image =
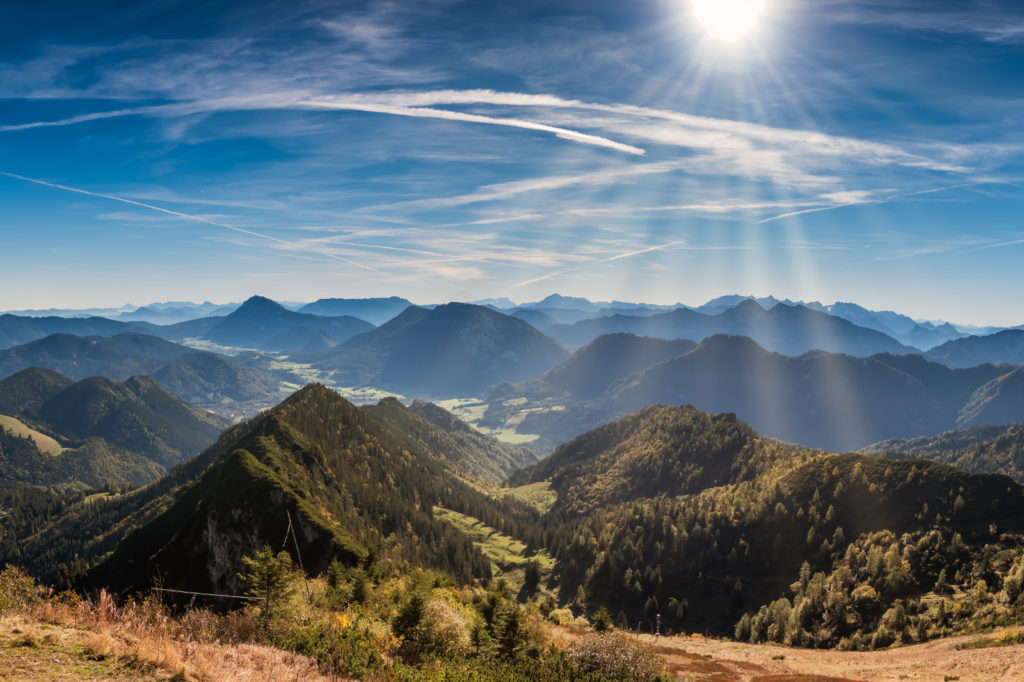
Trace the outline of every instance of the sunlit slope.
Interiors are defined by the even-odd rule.
[[[17,373],[0,382],[0,402],[9,414],[0,418],[6,426],[0,456],[4,464],[0,484],[4,487],[23,485],[63,486],[72,488],[135,485],[145,483],[166,472],[167,468],[198,453],[214,441],[227,422],[183,402],[147,377],[136,377],[122,382],[96,377],[75,383],[55,372],[34,368]]]
[[[236,591],[240,558],[266,541],[278,547],[291,521],[295,526],[303,565],[312,575],[323,571],[334,558],[352,565],[370,554],[442,569],[464,580],[489,574],[489,563],[462,533],[431,516],[433,504],[466,514],[499,528],[516,527],[534,515],[527,507],[493,499],[449,473],[446,462],[433,449],[434,436],[419,439],[410,434],[427,423],[399,406],[384,404],[389,416],[379,421],[372,410],[359,409],[324,386],[312,385],[297,393],[276,408],[250,422],[231,442],[217,445],[226,455],[178,493],[170,507],[122,540],[113,555],[90,574],[89,583],[143,588],[158,570],[167,584],[203,591]]]
[[[568,602],[605,606],[633,622],[660,614],[666,626],[731,635],[746,612],[745,638],[767,639],[769,624],[800,607],[808,616],[788,631],[788,620],[771,633],[798,643],[833,646],[853,635],[870,639],[886,618],[899,599],[919,609],[899,622],[899,637],[912,641],[941,633],[1024,616],[1024,605],[1012,587],[1006,597],[995,594],[1023,568],[1024,490],[1005,476],[969,474],[938,463],[919,461],[898,462],[866,455],[817,453],[765,439],[730,415],[711,416],[689,409],[656,406],[592,431],[565,445],[513,481],[548,481],[559,497],[546,517],[559,595]],[[988,578],[990,603],[971,597],[980,570]],[[849,594],[862,585],[872,600],[856,604],[829,595]],[[791,600],[751,625],[761,606],[783,598]],[[945,594],[956,615],[938,616],[936,594]]]
[[[1024,484],[1024,423],[1006,427],[993,426],[977,427],[946,432],[936,436],[881,441],[863,449],[865,453],[883,456],[895,459],[927,459],[949,464],[966,471],[1004,474]]]
[[[1000,365],[983,365],[966,369],[953,369],[917,356],[883,354],[864,358],[816,351],[793,357],[767,351],[745,336],[712,336],[687,353],[650,366],[612,382],[600,395],[585,400],[566,393],[541,398],[533,404],[521,385],[496,393],[481,423],[492,428],[517,416],[517,431],[542,436],[535,446],[551,447],[606,422],[653,403],[681,405],[686,403],[710,412],[732,412],[766,435],[790,442],[837,451],[856,449],[883,439],[938,433],[955,427],[964,407],[981,386],[1013,370]]]

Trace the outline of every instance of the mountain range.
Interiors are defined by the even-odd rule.
[[[536,380],[513,386],[498,386],[487,400],[488,408],[479,424],[493,429],[515,423],[518,433],[539,435],[529,447],[542,451],[596,426],[653,403],[690,404],[710,412],[732,412],[766,434],[779,439],[837,451],[852,450],[886,438],[934,434],[984,418],[971,414],[984,404],[989,414],[1021,404],[1012,401],[1016,375],[999,381],[1014,368],[992,364],[956,370],[914,355],[877,354],[867,358],[815,351],[793,357],[767,351],[747,337],[716,335],[675,357],[650,356],[655,362],[640,368],[621,361],[625,358],[641,359],[653,340],[627,335],[603,337],[573,355],[563,366]],[[593,371],[573,371],[574,366],[607,368],[602,379]]]
[[[34,367],[49,369],[76,380],[97,376],[120,381],[139,375],[151,375],[165,388],[189,403],[226,415],[236,415],[242,404],[250,404],[257,408],[274,404],[284,397],[283,389],[297,386],[299,380],[287,370],[270,370],[260,355],[240,355],[235,358],[199,351],[155,337],[128,332],[110,337],[80,337],[63,334],[55,334],[27,344],[0,351],[0,378]]]
[[[408,395],[449,397],[477,394],[502,381],[517,381],[536,376],[564,359],[569,354],[559,344],[524,321],[481,306],[458,303],[451,303],[431,308],[409,307],[395,318],[371,331],[354,337],[334,348],[321,353],[297,354],[294,359],[307,363],[328,376],[335,385],[344,386],[368,385]]]
[[[985,363],[1001,363],[1024,364],[1024,330],[1011,329],[984,336],[971,336],[947,342],[928,351],[925,357],[953,367],[968,367]]]
[[[351,299],[331,298],[321,299],[298,308],[298,312],[325,317],[351,316],[368,322],[376,326],[380,325],[392,319],[413,304],[409,301],[399,297]]]
[[[191,457],[209,445],[228,424],[224,420],[189,405],[166,391],[149,377],[133,377],[121,383],[97,376],[76,382],[55,372],[32,367],[0,381],[0,414],[15,419],[26,431],[44,435],[61,446],[49,452],[40,451],[38,439],[5,433],[5,443],[0,445],[0,457],[5,458],[2,477],[6,486],[79,484],[93,487],[148,482],[174,465]]]
[[[798,355],[811,350],[822,350],[864,356],[880,353],[908,353],[917,351],[878,331],[858,326],[846,320],[801,306],[777,305],[765,311],[756,301],[747,299],[721,313],[710,315],[687,309],[679,309],[644,317],[619,314],[550,328],[546,332],[569,348],[578,348],[605,334],[622,332],[669,339],[688,339],[698,342],[717,334],[741,335],[750,337],[767,349],[789,355]]]
[[[448,571],[464,580],[490,575],[490,564],[465,536],[432,515],[431,504],[474,515],[496,524],[531,514],[528,508],[509,501],[495,501],[451,472],[452,452],[433,449],[445,443],[444,431],[395,402],[361,410],[325,387],[314,385],[300,391],[274,409],[229,431],[191,466],[174,471],[167,482],[134,492],[115,512],[110,507],[96,511],[132,518],[135,529],[120,539],[113,553],[97,563],[83,581],[110,587],[144,587],[157,573],[165,584],[203,590],[237,592],[240,559],[264,542],[277,541],[293,523],[297,546],[307,570],[314,574],[324,571],[333,559],[352,566],[380,554]],[[55,526],[44,532],[40,540],[99,559]],[[69,524],[89,525],[91,520],[77,516]]]
[[[297,350],[304,348],[321,334],[335,344],[372,329],[372,324],[348,315],[329,317],[290,311],[272,300],[254,295],[236,310],[215,322],[201,337],[222,346],[277,351]]]
[[[228,428],[210,448],[151,485],[97,501],[55,498],[39,489],[1,498],[0,504],[34,504],[32,520],[17,513],[4,520],[0,561],[17,561],[42,577],[63,574],[77,586],[123,590],[148,589],[154,579],[169,588],[237,594],[241,558],[262,545],[295,534],[284,550],[311,575],[322,574],[335,559],[344,567],[384,565],[386,570],[416,574],[415,567],[443,571],[460,585],[491,576],[491,563],[465,526],[447,521],[453,516],[521,541],[533,553],[544,549],[555,560],[545,584],[556,604],[590,613],[600,605],[632,622],[660,616],[663,627],[811,646],[851,646],[851,638],[894,636],[913,642],[933,636],[932,626],[957,631],[979,626],[988,617],[1017,618],[1024,607],[1007,587],[1015,578],[1024,530],[1024,489],[1005,476],[967,473],[939,463],[856,454],[836,455],[789,445],[764,437],[731,414],[712,415],[690,407],[651,406],[579,436],[513,476],[511,487],[492,495],[483,483],[465,480],[467,468],[490,449],[483,436],[451,448],[453,434],[466,433],[466,426],[430,407],[406,408],[393,399],[359,409],[322,385],[311,385],[257,418]],[[517,499],[541,488],[552,498],[541,512]],[[992,595],[981,600],[976,576],[985,571]],[[936,594],[951,602],[945,615],[935,610]]]

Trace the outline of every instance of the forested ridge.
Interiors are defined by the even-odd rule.
[[[238,561],[265,541],[280,542],[294,522],[295,546],[284,548],[314,576],[335,560],[350,567],[382,562],[402,572],[420,566],[450,575],[457,583],[487,584],[494,567],[475,540],[434,511],[443,508],[524,543],[528,552],[546,550],[555,560],[551,571],[527,570],[529,588],[519,594],[588,617],[603,608],[623,627],[652,622],[660,616],[663,628],[808,646],[877,647],[1022,619],[1021,582],[1024,577],[1024,490],[1002,475],[968,473],[941,463],[852,453],[837,455],[786,444],[762,436],[731,414],[710,415],[690,407],[652,406],[587,433],[555,450],[549,457],[514,474],[507,489],[491,494],[481,481],[497,470],[485,460],[498,454],[505,468],[520,455],[513,449],[467,435],[467,426],[422,404],[408,408],[392,398],[360,409],[323,386],[313,384],[267,412],[228,430],[201,455],[147,486],[64,497],[38,487],[8,491],[0,501],[6,511],[0,560],[20,563],[41,577],[68,585],[145,589],[157,573],[166,584],[218,591],[237,591]],[[543,514],[515,497],[518,486],[547,487],[556,498]]]

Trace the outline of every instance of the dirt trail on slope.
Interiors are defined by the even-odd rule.
[[[696,682],[879,682],[898,681],[939,682],[1024,682],[1024,644],[957,650],[956,645],[982,638],[992,638],[1008,632],[1020,632],[1023,628],[1010,628],[980,635],[962,636],[888,650],[868,652],[800,649],[774,645],[751,645],[700,637],[655,637],[646,634],[639,639],[652,645],[665,658],[667,669],[679,679]],[[559,628],[555,637],[566,644],[584,634],[577,629]]]

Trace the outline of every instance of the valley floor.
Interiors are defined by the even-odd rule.
[[[1022,628],[1010,628],[984,634],[948,638],[917,645],[867,652],[801,649],[772,645],[753,645],[699,637],[663,637],[641,636],[642,640],[653,645],[665,659],[667,668],[676,678],[690,682],[854,682],[881,682],[904,680],[927,682],[1012,682],[1024,680],[1024,644],[957,649],[968,643],[995,640],[1002,636],[1024,632]],[[557,638],[568,643],[583,633],[572,629],[558,628]]]

